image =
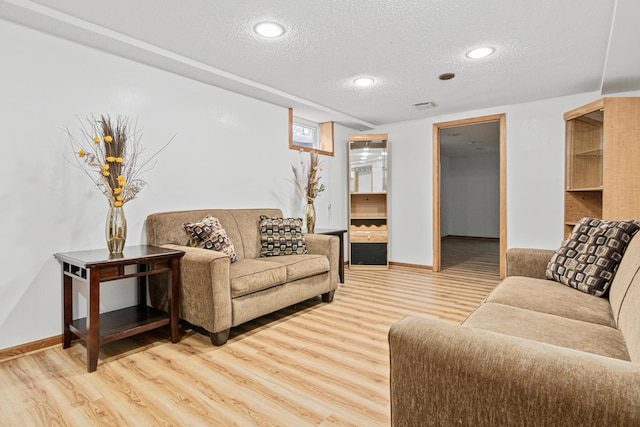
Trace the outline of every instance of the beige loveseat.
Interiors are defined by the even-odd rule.
[[[410,316],[393,325],[389,334],[391,372],[391,411],[393,426],[640,426],[640,232],[631,241],[611,285],[608,297],[596,297],[545,278],[545,269],[554,251],[515,249],[507,250],[507,277],[461,325],[456,325]]]
[[[153,213],[146,218],[147,244],[183,250],[185,254],[181,262],[180,303],[180,318],[209,332],[213,344],[222,345],[228,340],[230,328],[305,300],[321,295],[324,302],[331,302],[338,284],[339,238],[335,236],[310,234],[304,235],[308,254],[261,257],[261,234],[259,230],[259,216],[282,217],[282,211],[275,209],[209,209]],[[230,257],[224,253],[197,247],[187,247],[190,240],[182,227],[183,223],[200,221],[207,216],[217,217],[235,248],[238,261],[231,263]],[[152,306],[166,310],[167,300],[161,286],[150,286]],[[165,280],[159,275],[154,280]]]

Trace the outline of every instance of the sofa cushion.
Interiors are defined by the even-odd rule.
[[[182,226],[190,237],[190,246],[199,247],[206,249],[218,251],[227,254],[230,258],[232,263],[236,261],[237,257],[234,246],[220,222],[216,217],[208,216],[198,222],[193,222],[183,223]]]
[[[305,254],[307,255],[291,256],[280,256],[269,258],[269,262],[275,262],[283,265],[286,267],[287,275],[287,282],[305,278],[329,271],[329,262],[326,256],[322,255]]]
[[[230,265],[230,277],[231,297],[233,298],[255,292],[275,286],[280,285],[286,282],[286,266],[266,260],[258,259],[241,259]]]
[[[640,232],[636,234],[628,246],[624,256],[619,266],[613,281],[610,286],[608,298],[611,305],[614,318],[618,321],[620,308],[628,293],[629,288],[632,282],[638,277],[640,270]]]
[[[599,296],[605,294],[614,276],[625,251],[634,234],[640,229],[640,223],[636,221],[608,221],[592,218],[583,218],[574,228],[569,237],[552,257],[547,267],[546,277],[584,292]]]
[[[497,303],[560,316],[568,318],[611,327],[617,327],[608,299],[598,298],[592,295],[580,292],[554,281],[518,276],[512,276],[504,279],[487,298],[487,302]]]
[[[302,231],[303,222],[301,218],[277,218],[260,215],[259,227],[261,238],[261,251],[260,256],[265,257],[285,255],[303,254],[307,254],[306,243]]]
[[[621,303],[620,309],[618,313],[617,321],[618,327],[625,337],[628,350],[632,361],[636,363],[640,363],[640,315],[638,312],[640,309],[640,270],[638,270],[632,280]]]
[[[600,355],[630,361],[624,337],[620,331],[614,328],[567,318],[506,305],[486,302],[476,309],[464,322],[462,326],[492,331],[499,333]]]

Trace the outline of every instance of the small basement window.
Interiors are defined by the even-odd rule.
[[[293,109],[289,108],[289,148],[292,149],[333,156],[334,155],[333,138],[333,122],[316,123],[311,121],[293,116]]]

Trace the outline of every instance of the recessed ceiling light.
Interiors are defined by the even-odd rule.
[[[272,38],[281,36],[285,31],[283,26],[279,24],[272,22],[261,22],[254,27],[254,31],[258,34],[267,37]]]
[[[466,53],[466,56],[473,59],[478,59],[486,57],[494,53],[495,49],[492,47],[481,47],[473,49]]]
[[[373,84],[375,80],[373,78],[369,77],[359,77],[361,78],[357,78],[352,82],[358,86],[365,87],[369,86]]]

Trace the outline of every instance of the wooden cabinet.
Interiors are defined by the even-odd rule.
[[[388,154],[389,150],[387,134],[358,134],[350,136],[348,149],[349,179],[349,265],[351,269],[388,269],[388,264],[389,221],[388,180]]]
[[[564,232],[565,239],[579,220],[584,217],[593,217],[611,220],[640,219],[640,126],[640,97],[628,97],[626,98],[604,98],[565,113],[566,131],[565,219]]]

